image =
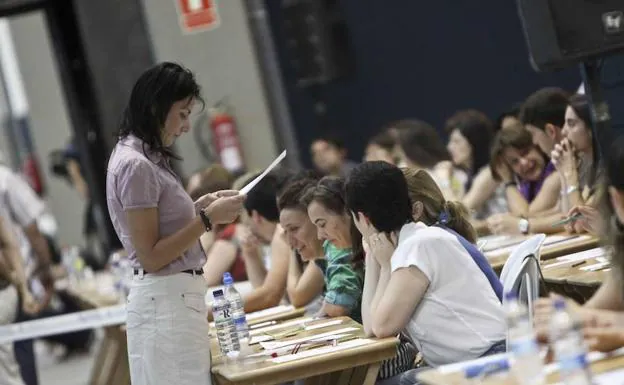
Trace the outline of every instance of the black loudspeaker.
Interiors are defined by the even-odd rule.
[[[349,37],[347,25],[338,0],[282,0],[283,26],[284,35],[286,39],[286,49],[292,67],[297,77],[297,84],[302,87],[325,84],[353,71],[354,62]]]
[[[624,51],[624,0],[517,0],[518,9],[529,51],[532,66],[539,71],[559,69],[579,62]]]

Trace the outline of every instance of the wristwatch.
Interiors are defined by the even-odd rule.
[[[201,218],[207,232],[211,231],[212,229],[212,224],[210,219],[207,213],[206,214],[206,209],[200,209],[199,212]]]
[[[529,222],[527,219],[523,218],[520,218],[518,222],[518,227],[519,231],[523,234],[528,234],[529,230]]]
[[[509,187],[516,187],[517,185],[518,184],[514,181],[509,181],[504,184],[504,188],[505,190]]]

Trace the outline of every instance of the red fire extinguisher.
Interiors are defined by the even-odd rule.
[[[245,168],[241,146],[234,117],[230,112],[231,109],[225,100],[221,100],[208,110],[212,132],[212,141],[222,165],[230,172],[236,174],[244,171]]]

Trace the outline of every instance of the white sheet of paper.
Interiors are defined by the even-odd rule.
[[[337,320],[334,320],[326,322],[316,324],[304,327],[306,328],[304,329],[308,331],[310,330],[314,330],[323,328],[340,324],[344,321],[340,319]]]
[[[312,316],[301,319],[297,319],[281,323],[276,324],[272,324],[268,326],[257,328],[250,330],[250,335],[254,336],[255,335],[260,335],[270,331],[297,325],[304,324],[313,320]]]
[[[606,253],[605,249],[601,248],[595,248],[557,258],[558,262],[554,263],[548,265],[543,267],[542,270],[552,269],[557,267],[569,265],[577,262],[589,259],[594,258],[600,257]]]
[[[254,188],[269,172],[273,169],[286,157],[287,151],[285,149],[258,177],[255,178],[240,190],[240,194],[246,194]]]
[[[589,272],[592,271],[596,271],[601,270],[605,268],[610,266],[610,262],[601,262],[603,263],[598,263],[587,266],[581,267],[580,270]]]
[[[624,348],[620,348],[610,353],[605,353],[593,351],[588,353],[586,357],[587,362],[591,363],[605,359],[611,357],[616,357],[624,355]],[[552,363],[544,366],[544,373],[547,375],[551,374],[558,370],[558,363]]]
[[[353,327],[348,327],[337,330],[316,335],[304,337],[287,341],[265,342],[261,342],[261,346],[266,350],[273,350],[281,348],[285,346],[295,345],[299,343],[304,342],[321,339],[328,339],[339,335],[358,330],[357,328]]]
[[[356,339],[354,340],[346,341],[335,346],[329,346],[316,349],[308,350],[303,351],[296,354],[282,356],[270,360],[275,363],[283,363],[292,361],[304,358],[309,357],[340,351],[348,349],[373,343],[376,341],[369,339]]]
[[[571,236],[555,235],[551,235],[546,238],[544,242],[542,247],[542,251],[554,247],[560,247],[563,245],[575,243],[591,238],[585,235],[579,236],[569,235]],[[486,252],[485,255],[489,258],[496,257],[507,254],[511,253],[518,245],[513,245]]]

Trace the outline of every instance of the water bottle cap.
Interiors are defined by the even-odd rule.
[[[233,283],[233,279],[230,273],[229,272],[225,272],[223,275],[223,282],[225,285],[229,285]]]
[[[557,310],[565,310],[566,306],[565,300],[561,298],[557,298],[554,302],[554,308]]]
[[[223,294],[223,290],[219,289],[213,291],[213,295],[215,298],[219,297],[223,297],[224,293]]]
[[[505,300],[510,301],[519,299],[517,293],[513,291],[510,291],[505,293]]]
[[[246,318],[244,317],[237,317],[239,318],[235,318],[234,321],[235,324],[241,324],[246,323]]]

